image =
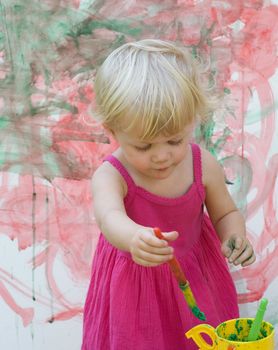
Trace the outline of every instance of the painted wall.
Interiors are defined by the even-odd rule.
[[[215,121],[196,133],[196,138],[215,155],[225,168],[230,191],[246,217],[249,236],[257,252],[257,262],[248,269],[231,269],[237,286],[242,316],[254,316],[258,301],[263,295],[269,298],[269,306],[265,318],[274,324],[278,332],[278,257],[277,190],[278,147],[276,110],[278,81],[277,65],[278,19],[278,4],[273,1],[253,0],[211,0],[197,1],[183,0],[143,1],[127,0],[0,0],[0,214],[0,348],[16,350],[79,349],[81,341],[83,304],[89,280],[90,266],[98,231],[95,225],[89,179],[105,154],[109,153],[114,147],[106,136],[90,119],[90,110],[94,95],[92,82],[96,67],[111,50],[127,41],[151,37],[180,41],[211,63],[213,78],[223,95]]]

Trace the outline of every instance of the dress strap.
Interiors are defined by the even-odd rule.
[[[104,158],[104,161],[108,161],[113,167],[117,169],[124,179],[128,187],[128,192],[131,192],[132,188],[133,190],[135,186],[135,184],[132,178],[126,169],[123,165],[116,157],[112,155],[108,155],[108,156]]]
[[[202,201],[204,201],[205,197],[205,189],[202,180],[202,164],[201,151],[199,145],[195,144],[191,144],[193,158],[194,180],[197,186],[198,190],[198,192]]]

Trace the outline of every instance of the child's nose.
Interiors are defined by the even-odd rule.
[[[166,150],[162,150],[158,152],[155,152],[152,156],[152,161],[158,163],[162,163],[166,162],[169,158],[170,156],[168,151]]]

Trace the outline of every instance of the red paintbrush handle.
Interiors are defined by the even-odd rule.
[[[172,259],[168,261],[169,265],[179,284],[186,285],[188,282],[184,274],[178,261],[174,256]],[[159,228],[156,227],[153,229],[156,237],[160,239],[165,239],[161,232]]]

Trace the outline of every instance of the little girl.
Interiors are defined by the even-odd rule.
[[[118,147],[112,155],[108,156],[93,176],[92,185],[95,217],[101,232],[93,263],[92,274],[84,311],[84,326],[82,350],[168,350],[197,349],[192,340],[186,340],[184,333],[202,321],[193,315],[167,263],[175,255],[179,261],[189,282],[199,308],[207,317],[206,323],[216,326],[224,320],[239,317],[236,291],[228,270],[225,257],[232,264],[246,266],[254,262],[255,258],[252,247],[246,236],[244,221],[227,190],[222,169],[211,154],[190,142],[195,124],[207,114],[210,104],[196,65],[189,54],[176,44],[159,40],[144,40],[125,44],[111,53],[100,68],[96,76],[95,87],[98,115],[103,125],[117,141]],[[161,240],[155,236],[153,230],[157,225],[166,239]]]

